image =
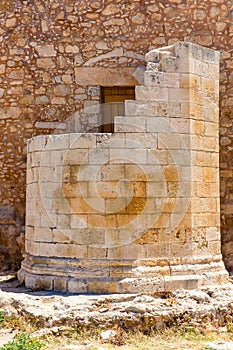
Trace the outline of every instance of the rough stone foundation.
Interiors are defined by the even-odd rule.
[[[220,241],[219,186],[218,107],[219,53],[193,44],[180,42],[174,45],[151,51],[146,55],[147,65],[143,86],[136,87],[136,101],[125,101],[126,117],[115,117],[115,134],[69,134],[35,137],[28,144],[26,252],[18,278],[25,281],[26,286],[35,289],[52,289],[63,291],[83,293],[90,292],[100,293],[107,292],[128,293],[165,291],[182,288],[190,289],[207,285],[227,282],[228,275],[222,261]]]

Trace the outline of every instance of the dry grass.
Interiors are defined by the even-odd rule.
[[[139,331],[135,332],[125,332],[119,329],[117,331],[117,336],[109,343],[103,343],[100,338],[100,330],[95,330],[95,332],[78,332],[74,330],[70,331],[70,334],[64,334],[59,337],[48,337],[45,340],[46,345],[45,350],[64,350],[68,344],[81,345],[93,344],[90,348],[91,350],[95,350],[101,347],[101,349],[138,350],[168,350],[172,349],[187,350],[199,350],[206,349],[206,343],[212,341],[221,341],[225,342],[233,340],[233,333],[225,328],[215,332],[211,331],[202,332],[192,328],[184,330],[174,328],[146,335]]]

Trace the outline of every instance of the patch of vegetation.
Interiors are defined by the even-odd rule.
[[[5,317],[4,316],[4,312],[0,310],[0,326],[4,326]]]
[[[27,317],[29,316],[24,315],[20,315],[20,317],[15,317],[17,316],[13,314],[11,315],[5,315],[4,319],[4,323],[3,325],[4,327],[13,329],[19,331],[19,333],[32,333],[42,328],[43,328],[43,323],[42,325],[40,319],[34,319],[32,320]],[[1,322],[0,325],[1,327]]]
[[[14,340],[10,342],[9,342],[1,347],[0,350],[39,350],[44,346],[46,346],[41,341],[34,338],[30,335],[26,333],[23,333],[20,335]]]
[[[229,323],[227,326],[227,330],[228,334],[230,334],[232,337],[233,333],[233,323]]]

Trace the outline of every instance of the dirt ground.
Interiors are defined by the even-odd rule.
[[[45,291],[34,292],[24,288],[16,278],[14,272],[0,273],[0,309],[5,319],[0,325],[0,348],[23,332],[29,333],[34,337],[41,339],[45,345],[42,349],[47,350],[83,350],[87,349],[94,350],[114,349],[129,350],[167,350],[171,349],[194,350],[233,350],[233,285],[213,286],[204,290],[180,291],[170,295],[68,295]]]

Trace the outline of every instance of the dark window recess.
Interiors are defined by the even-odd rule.
[[[101,107],[102,119],[101,132],[110,133],[114,132],[114,116],[125,116],[125,103],[124,105],[125,100],[135,100],[135,86],[131,87],[101,87],[101,100],[102,104]]]

